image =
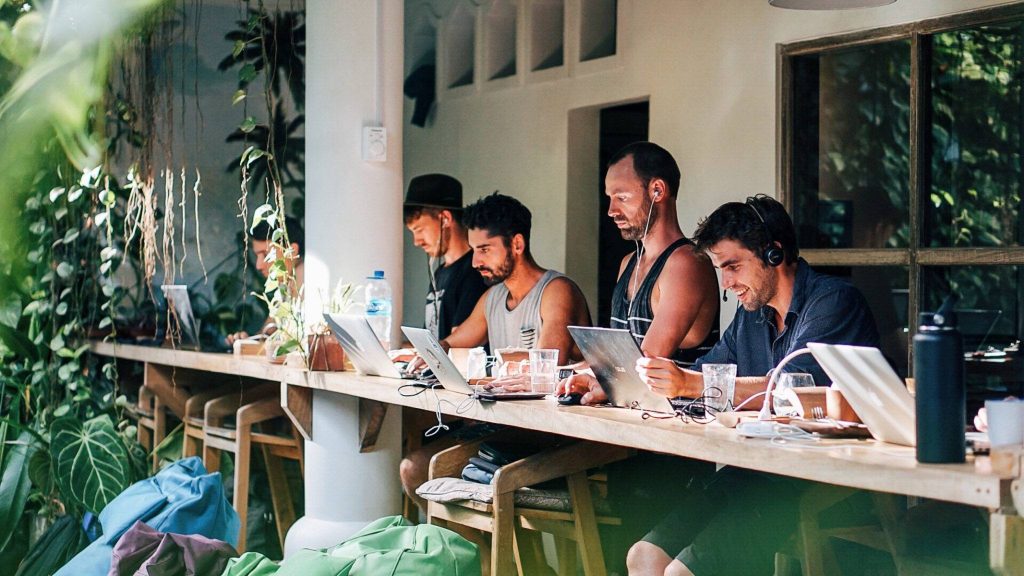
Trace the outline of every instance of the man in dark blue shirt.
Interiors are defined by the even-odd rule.
[[[873,318],[862,295],[853,286],[839,279],[818,274],[799,256],[793,223],[781,204],[763,194],[743,202],[726,203],[700,223],[693,239],[721,272],[723,289],[734,292],[742,307],[720,341],[689,370],[666,358],[642,358],[636,368],[650,388],[666,396],[694,398],[703,394],[702,364],[737,363],[737,381],[733,400],[734,406],[764,391],[768,374],[784,357],[811,342],[879,346],[879,337]],[[807,484],[727,468],[709,481],[697,481],[704,488],[687,490],[679,498],[678,506],[642,540],[630,549],[628,560],[630,574],[754,574],[770,571],[773,554],[796,526],[796,498]],[[811,373],[818,385],[829,385],[829,380],[810,355],[795,358],[784,370]],[[600,402],[605,395],[599,386],[590,386],[583,403]]]

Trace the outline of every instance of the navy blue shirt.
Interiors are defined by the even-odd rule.
[[[775,322],[776,311],[768,305],[752,312],[739,307],[733,321],[715,346],[695,362],[693,369],[699,371],[702,364],[737,363],[737,376],[764,376],[788,354],[806,346],[808,342],[879,347],[879,336],[874,319],[862,294],[852,285],[842,279],[816,273],[801,257],[798,263],[791,304],[787,313],[783,332],[779,332]],[[818,386],[830,385],[830,380],[810,354],[797,357],[786,365],[784,372],[799,372],[812,374]]]

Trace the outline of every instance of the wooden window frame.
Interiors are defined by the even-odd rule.
[[[776,68],[777,104],[776,127],[777,150],[776,197],[793,213],[793,93],[793,59],[798,56],[811,55],[898,40],[910,40],[911,55],[909,142],[910,158],[909,195],[910,238],[907,248],[800,249],[801,254],[811,265],[855,267],[884,266],[903,266],[909,269],[908,321],[911,335],[915,333],[920,304],[922,267],[934,266],[1024,265],[1024,247],[920,248],[920,233],[923,217],[922,197],[927,198],[929,159],[928,151],[929,133],[927,88],[930,84],[929,44],[922,37],[960,29],[1024,19],[1024,1],[973,10],[897,25],[780,44],[776,48]]]

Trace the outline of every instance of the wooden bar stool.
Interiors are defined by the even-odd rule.
[[[295,512],[284,471],[280,459],[285,458],[298,461],[304,475],[304,462],[302,438],[289,422],[289,435],[279,435],[259,430],[262,426],[276,419],[283,419],[285,415],[280,403],[279,384],[258,387],[264,394],[263,398],[243,403],[239,395],[227,395],[206,402],[204,413],[203,461],[208,471],[218,471],[222,451],[235,454],[233,503],[241,522],[241,532],[237,549],[243,553],[245,545],[251,451],[254,445],[259,446],[265,459],[277,530],[282,546],[286,532],[295,519]],[[225,421],[232,413],[235,417],[234,427],[229,427]]]
[[[206,403],[214,399],[234,394],[240,395],[240,401],[260,399],[272,394],[271,390],[242,386],[240,382],[222,385],[208,391],[191,395],[185,403],[185,412],[182,419],[183,425],[182,458],[203,455],[203,449],[205,408]]]
[[[539,536],[542,531],[555,535],[560,574],[575,574],[576,554],[582,559],[584,575],[601,576],[607,574],[597,524],[618,524],[620,519],[595,515],[587,470],[630,457],[632,449],[587,442],[572,442],[545,450],[501,467],[495,474],[492,482],[493,498],[490,504],[467,500],[451,502],[428,501],[428,519],[430,523],[444,525],[475,540],[468,528],[491,533],[489,549],[485,541],[481,547],[481,558],[485,570],[492,576],[504,576],[518,573],[531,574],[544,562]],[[568,482],[571,509],[567,512],[515,506],[515,493],[518,489],[565,476]],[[439,453],[431,459],[430,479],[458,476],[470,457],[477,455],[482,440],[459,445]],[[571,540],[576,546],[567,545]]]
[[[137,440],[151,455],[150,469],[154,471],[158,468],[158,458],[154,450],[165,438],[167,431],[167,411],[160,399],[149,387],[144,384],[139,387],[138,400],[134,405],[129,405],[126,410],[127,416],[136,422],[137,430]]]

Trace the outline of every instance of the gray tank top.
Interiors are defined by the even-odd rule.
[[[489,345],[491,350],[506,348],[534,348],[539,342],[541,323],[541,298],[546,285],[552,280],[565,275],[552,270],[547,270],[514,310],[507,310],[506,303],[509,291],[503,282],[496,285],[488,292],[485,309],[488,328]]]

